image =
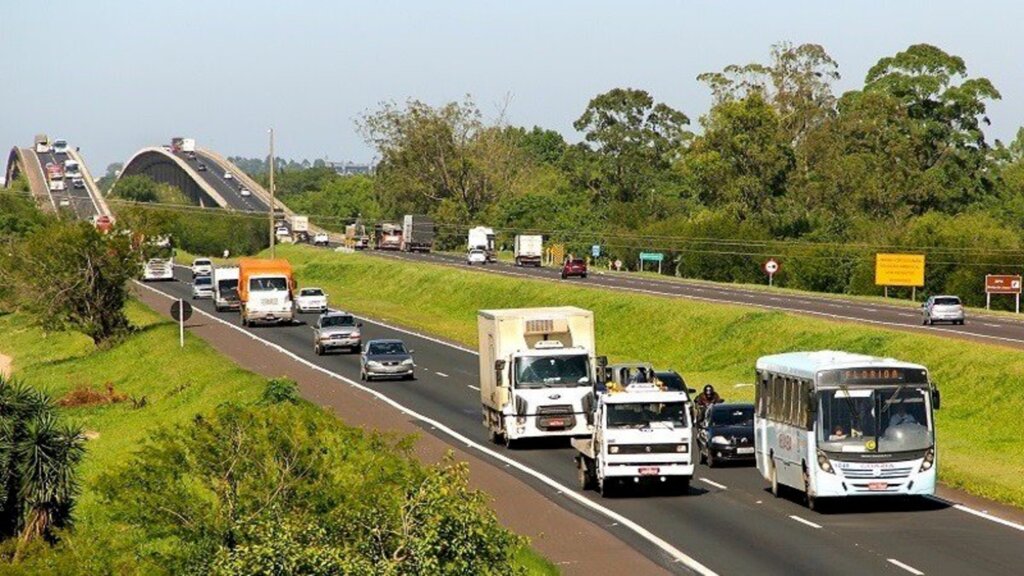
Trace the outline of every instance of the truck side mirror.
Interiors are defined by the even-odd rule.
[[[598,356],[597,358],[596,356],[596,361],[597,365],[601,368],[605,368],[606,367],[608,363],[607,356]]]
[[[940,409],[941,401],[941,393],[937,387],[933,387],[931,391],[932,399],[932,406],[934,410]]]
[[[503,371],[505,367],[506,363],[506,361],[502,359],[500,359],[495,361],[494,368],[497,371]]]

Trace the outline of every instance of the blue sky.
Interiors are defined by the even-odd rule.
[[[1024,34],[1024,2],[792,2],[706,2],[563,0],[374,2],[283,1],[49,2],[5,2],[0,20],[0,146],[29,145],[35,132],[64,137],[81,148],[93,171],[101,173],[109,162],[123,161],[142,146],[168,142],[171,136],[194,136],[201,144],[229,155],[265,155],[267,126],[276,127],[278,153],[284,157],[366,161],[374,156],[353,127],[353,119],[385,100],[419,99],[436,104],[471,94],[486,115],[493,116],[508,98],[507,119],[516,124],[553,128],[577,141],[572,125],[593,95],[617,86],[641,88],[696,119],[708,109],[709,93],[694,77],[730,64],[766,60],[771,45],[780,40],[821,43],[840,64],[839,92],[860,86],[867,69],[877,60],[919,42],[931,43],[965,58],[971,75],[989,77],[1004,97],[990,106],[989,137],[1010,140],[1024,121]]]

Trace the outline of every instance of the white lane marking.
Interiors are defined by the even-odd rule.
[[[892,564],[916,576],[923,576],[924,572],[921,571],[898,560],[892,558],[888,558],[887,561]]]
[[[989,323],[982,323],[986,326],[991,327],[997,327],[1001,326],[999,324]]]
[[[822,526],[813,522],[807,520],[795,515],[791,515],[788,517],[798,522],[816,529],[821,529]]]
[[[953,508],[1002,525],[1016,530],[1024,532],[1024,525],[998,517],[983,511],[976,510],[961,504],[952,504]],[[934,497],[932,498],[943,502],[947,502],[941,498]]]
[[[715,487],[721,490],[728,490],[727,486],[711,480],[703,477],[699,478],[699,480],[705,483]]]
[[[738,383],[733,386],[736,388],[748,387],[752,387],[754,385],[750,383]]]
[[[295,361],[371,395],[398,410],[428,425],[432,426],[468,447],[487,455],[536,479],[581,505],[603,515],[627,528],[671,556],[677,562],[700,574],[708,576],[717,576],[717,573],[629,518],[597,503],[538,471],[474,441],[450,428],[442,423],[410,409],[382,393],[320,366],[303,358],[279,345],[262,338],[199,308],[194,308],[194,311],[245,335],[291,358]],[[178,300],[172,296],[135,280],[137,285],[156,293],[170,300]]]
[[[480,391],[480,389],[478,386],[472,385],[467,385],[467,387],[475,390]]]
[[[442,377],[447,378],[449,377],[449,375],[442,372],[435,371],[435,374]]]

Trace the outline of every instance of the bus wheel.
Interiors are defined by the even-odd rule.
[[[777,477],[777,467],[775,463],[774,459],[772,459],[771,464],[771,472],[770,476],[771,484],[771,492],[774,497],[779,497],[780,493],[780,489]]]

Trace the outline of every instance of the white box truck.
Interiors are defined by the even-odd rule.
[[[181,151],[187,153],[191,152],[195,152],[196,148],[196,144],[195,139],[191,138],[182,138],[181,145]]]
[[[681,390],[672,391],[652,383],[636,383],[623,387],[610,382],[607,392],[598,397],[593,417],[593,429],[590,437],[570,440],[577,453],[575,458],[580,489],[594,489],[606,497],[615,488],[634,486],[642,488],[665,487],[681,493],[687,492],[695,470],[693,437],[688,393]]]
[[[543,251],[543,237],[539,235],[516,235],[514,239],[514,257],[516,266],[524,266],[529,265],[538,267],[541,266]]]
[[[488,227],[478,226],[468,230],[467,253],[475,249],[483,250],[486,255],[486,261],[492,263],[496,261],[495,248],[495,235],[493,229]]]
[[[597,375],[603,372],[603,360],[598,370],[595,354],[594,319],[591,311],[573,307],[483,310],[478,312],[480,386],[483,420],[493,443],[503,442],[510,447],[519,440],[527,438],[582,436],[590,434],[589,419],[595,404],[595,383]]]
[[[215,309],[219,312],[227,310],[238,310],[240,306],[240,302],[238,290],[239,276],[239,267],[222,267],[218,266],[213,269],[213,284]]]

